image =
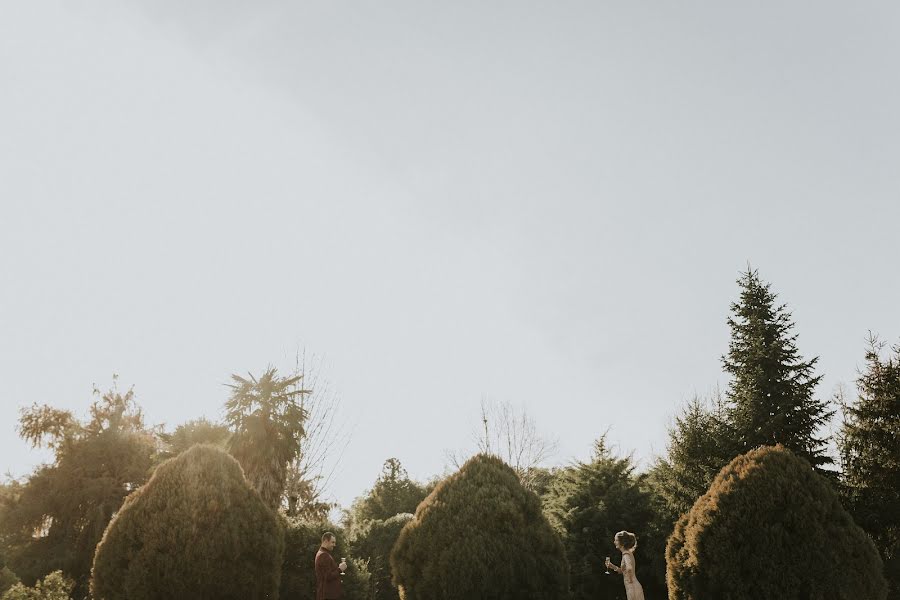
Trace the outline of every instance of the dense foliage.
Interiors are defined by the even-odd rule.
[[[845,420],[840,441],[843,470],[844,496],[856,522],[872,536],[885,564],[885,573],[889,581],[891,600],[900,599],[900,346],[894,347],[887,359],[882,359],[879,352],[882,348],[875,337],[871,337],[865,357],[865,367],[857,381],[858,393],[856,401],[844,407]]]
[[[568,592],[568,567],[562,543],[542,513],[539,499],[534,493],[523,488],[515,471],[497,457],[481,454],[468,460],[460,470],[442,482],[417,508],[414,519],[404,527],[391,556],[392,571],[404,600],[459,600],[475,598],[490,598],[498,600],[557,600]]]
[[[280,579],[284,546],[284,531],[277,518],[246,480],[237,462],[226,453],[214,447],[198,445],[159,466],[145,486],[130,495],[107,529],[96,551],[91,588],[94,600],[126,600],[174,598],[194,598],[200,600],[250,600],[277,597]]]
[[[315,598],[316,585],[314,568],[315,556],[321,545],[322,534],[327,531],[335,534],[337,543],[332,553],[336,561],[347,557],[348,569],[342,578],[343,600],[371,600],[371,585],[367,562],[356,555],[354,550],[349,544],[343,528],[326,520],[314,521],[296,518],[286,518],[285,523],[285,548],[280,588],[280,598],[287,599]]]
[[[735,458],[716,477],[711,487],[678,522],[667,549],[669,600],[704,600],[708,598],[726,598],[732,600],[754,600],[770,598],[789,600],[841,600],[855,598],[883,600],[887,590],[877,550],[871,540],[842,507],[832,485],[805,461],[781,446],[761,448]]]
[[[259,493],[265,503],[273,510],[277,510],[283,503],[289,466],[299,455],[307,414],[297,399],[310,392],[300,387],[302,375],[280,377],[275,368],[269,368],[258,378],[252,375],[247,378],[232,374],[231,394],[225,405],[226,412],[225,421],[233,433],[228,441],[228,449],[241,465],[248,480]]]
[[[15,584],[0,596],[0,600],[70,600],[70,593],[74,586],[74,582],[64,576],[61,571],[54,571],[41,580],[37,581],[33,587],[28,587],[20,583]]]
[[[150,474],[156,451],[156,438],[144,425],[142,413],[135,403],[133,391],[122,394],[114,389],[100,396],[91,406],[89,420],[81,422],[70,413],[47,406],[34,406],[22,411],[19,434],[34,445],[47,445],[54,453],[54,461],[37,469],[12,495],[4,495],[5,507],[0,514],[4,554],[12,570],[28,585],[55,570],[60,570],[75,581],[74,597],[83,597],[87,591],[94,550],[113,514],[118,510],[127,494],[145,482]]]
[[[621,579],[608,577],[604,573],[604,560],[606,556],[615,557],[617,553],[613,543],[614,534],[624,528],[637,532],[643,543],[652,516],[649,496],[641,487],[630,458],[614,458],[603,439],[595,443],[593,455],[589,462],[577,464],[559,471],[544,497],[544,513],[563,540],[571,572],[571,587],[574,600],[585,600],[597,598],[625,598]],[[638,576],[641,581],[649,583],[650,579],[641,575],[648,571],[638,552]]]
[[[819,435],[819,431],[832,415],[825,402],[815,398],[814,392],[822,376],[813,374],[819,358],[803,360],[796,345],[797,335],[793,333],[794,323],[785,306],[776,304],[777,296],[771,290],[770,284],[763,282],[755,270],[748,269],[739,279],[740,299],[731,305],[732,315],[728,319],[731,335],[728,352],[723,358],[724,369],[732,378],[726,393],[729,402],[730,424],[736,446],[734,454],[742,453],[759,446],[781,444],[806,460],[817,469],[833,461],[826,453],[825,442]]]

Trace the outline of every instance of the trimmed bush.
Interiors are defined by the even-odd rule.
[[[568,567],[562,543],[541,512],[540,499],[533,493],[523,488],[515,471],[498,458],[482,454],[472,458],[456,473],[441,483],[417,508],[415,518],[403,528],[391,555],[391,564],[396,583],[404,600],[470,600],[475,598],[497,600],[558,600],[568,593]]]
[[[874,544],[841,506],[836,493],[826,479],[814,472],[809,463],[780,446],[757,449],[733,459],[715,478],[710,488],[678,522],[667,546],[667,578],[670,600],[705,600],[714,598],[726,600],[847,600],[851,599],[882,600],[886,597],[886,585],[879,556]]]
[[[201,600],[245,600],[277,598],[284,544],[284,532],[275,514],[265,506],[259,495],[249,484],[236,460],[216,447],[198,445],[159,466],[147,484],[130,495],[107,528],[95,554],[91,586],[94,600],[140,600],[182,598]]]

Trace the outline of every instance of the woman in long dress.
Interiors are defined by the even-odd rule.
[[[644,600],[644,596],[642,587],[635,575],[635,571],[636,565],[633,553],[637,546],[637,539],[634,534],[626,531],[620,531],[615,535],[614,542],[616,548],[622,552],[622,558],[621,565],[617,566],[610,562],[607,557],[606,567],[622,574],[623,576],[627,600]]]

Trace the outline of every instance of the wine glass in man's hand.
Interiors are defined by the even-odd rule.
[[[341,562],[338,566],[341,572],[340,575],[342,576],[344,575],[347,568],[346,558],[342,557]]]

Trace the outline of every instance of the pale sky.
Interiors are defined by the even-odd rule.
[[[802,355],[820,357],[821,397],[854,380],[868,329],[900,342],[897,242],[900,220],[900,5],[895,2],[381,2],[0,0],[0,468],[20,477],[49,456],[16,438],[18,408],[38,401],[86,414],[93,384],[108,387],[113,373],[134,390],[151,424],[220,417],[230,373],[262,370],[270,363],[287,370],[298,347],[323,357],[352,437],[329,493],[345,506],[373,483],[385,458],[395,456],[420,480],[444,471],[447,451],[467,448],[482,398],[510,401],[528,411],[544,434],[561,440],[552,465],[588,457],[593,440],[608,429],[610,441],[645,467],[664,449],[666,425],[687,398],[727,383],[719,362],[729,336],[725,322],[739,273],[750,261],[794,312]]]

